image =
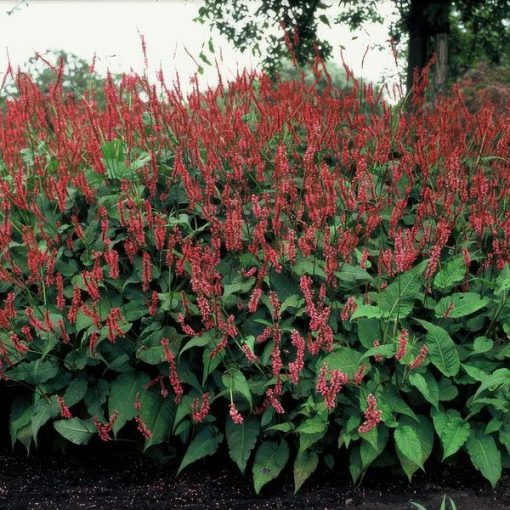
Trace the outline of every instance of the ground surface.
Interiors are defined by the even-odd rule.
[[[249,477],[243,478],[232,465],[227,465],[221,460],[209,459],[175,477],[175,465],[162,466],[132,451],[128,453],[117,445],[85,458],[83,449],[67,454],[33,454],[27,459],[21,450],[14,454],[8,449],[0,449],[0,509],[6,510],[50,509],[54,510],[93,509],[198,509],[329,509],[383,510],[413,509],[410,500],[418,501],[429,510],[438,510],[443,493],[453,496],[459,510],[510,509],[510,476],[506,475],[494,492],[474,471],[459,471],[449,467],[415,478],[411,486],[402,478],[378,471],[366,478],[360,488],[354,488],[345,474],[341,476],[324,473],[316,475],[306,483],[297,496],[293,494],[291,474],[267,486],[260,497],[255,495]]]

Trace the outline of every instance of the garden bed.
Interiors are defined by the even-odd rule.
[[[368,473],[360,487],[354,487],[346,474],[319,472],[294,496],[291,472],[287,472],[279,481],[269,484],[260,496],[256,496],[250,478],[244,478],[224,459],[209,460],[176,477],[176,465],[162,466],[119,444],[110,444],[94,452],[75,450],[65,455],[34,453],[28,458],[20,451],[15,454],[5,449],[0,452],[0,506],[4,509],[50,509],[54,510],[74,508],[95,509],[126,508],[149,509],[174,508],[201,509],[213,508],[274,509],[330,509],[334,508],[365,509],[412,509],[411,500],[420,503],[430,510],[439,508],[444,493],[451,496],[460,510],[505,509],[510,507],[510,477],[506,473],[494,491],[475,471],[445,466],[416,476],[410,485],[405,478],[375,470]]]

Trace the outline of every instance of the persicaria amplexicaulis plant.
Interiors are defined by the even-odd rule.
[[[184,95],[178,83],[169,88],[161,72],[156,87],[144,76],[124,75],[117,83],[109,76],[102,91],[72,96],[63,93],[64,67],[57,65],[51,91],[44,95],[25,73],[15,77],[18,91],[1,102],[0,124],[0,384],[7,389],[19,384],[10,413],[12,442],[36,443],[41,427],[51,428],[71,442],[108,441],[134,434],[150,455],[168,443],[183,455],[180,470],[225,445],[240,471],[251,470],[257,492],[291,461],[300,485],[322,462],[331,469],[347,458],[354,481],[373,465],[402,469],[410,478],[431,459],[468,458],[493,485],[510,462],[510,344],[510,268],[510,145],[509,113],[496,112],[488,105],[471,115],[458,90],[428,106],[423,104],[424,81],[418,82],[408,110],[389,105],[372,88],[353,81],[351,92],[328,86],[321,93],[301,80],[276,83],[264,75],[243,73],[230,83]]]

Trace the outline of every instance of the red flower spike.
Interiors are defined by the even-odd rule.
[[[370,393],[367,397],[367,403],[368,405],[366,410],[364,413],[364,422],[359,426],[358,431],[360,434],[369,432],[371,430],[376,427],[381,420],[382,412],[377,409],[377,402],[375,396]]]

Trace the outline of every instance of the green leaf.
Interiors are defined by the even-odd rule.
[[[395,387],[390,385],[384,387],[382,394],[381,402],[379,405],[383,413],[383,419],[385,419],[384,412],[387,405],[388,410],[388,414],[395,412],[409,417],[417,422],[418,418],[411,408],[401,397],[399,393]]]
[[[373,277],[365,270],[358,266],[354,266],[347,264],[343,264],[340,271],[335,271],[334,273],[339,280],[340,285],[344,284],[348,284],[350,285],[362,282],[374,282]]]
[[[309,418],[305,420],[297,427],[296,432],[303,434],[312,434],[323,433],[326,431],[328,423],[320,416],[316,415],[315,417]]]
[[[486,377],[484,382],[480,385],[472,399],[476,400],[481,393],[487,389],[492,388],[496,388],[505,385],[510,385],[510,370],[505,368],[501,368],[496,370],[490,375]]]
[[[485,307],[488,303],[488,299],[474,292],[467,292],[465,293],[455,293],[441,299],[434,308],[435,314],[437,318],[443,318],[447,312],[448,314],[448,318],[460,318],[471,314]]]
[[[87,392],[88,387],[87,378],[82,374],[73,379],[69,384],[64,393],[63,397],[65,402],[68,407],[70,407],[81,401],[85,396]]]
[[[227,389],[232,391],[238,393],[244,397],[250,405],[251,408],[252,404],[252,398],[250,389],[247,381],[245,376],[239,369],[235,368],[229,368],[227,372],[223,375],[222,380],[224,385]]]
[[[188,340],[181,348],[178,355],[179,357],[186,351],[194,347],[204,347],[212,343],[213,343],[215,337],[213,331],[210,330],[205,332],[200,336],[196,336]]]
[[[301,433],[299,436],[299,453],[302,453],[323,438],[326,432],[326,428],[323,432],[313,433]]]
[[[262,487],[281,473],[287,462],[289,457],[289,448],[286,440],[281,440],[281,442],[267,441],[262,442],[257,451],[253,467],[253,476],[255,492],[259,494]]]
[[[497,277],[496,282],[495,295],[499,295],[506,291],[510,290],[510,268],[507,262]]]
[[[408,449],[407,454],[403,452],[401,446],[397,443],[397,453],[403,469],[410,480],[415,472],[420,468],[424,470],[423,466],[433,450],[434,438],[434,428],[431,421],[428,417],[421,415],[417,415],[418,423],[408,417],[402,417],[399,421],[398,429],[402,425],[411,427],[418,438],[420,446],[421,455],[413,458],[409,458],[410,451]],[[416,447],[413,445],[413,450],[417,453]]]
[[[66,420],[58,420],[53,423],[55,430],[65,438],[75,444],[79,445],[86,444],[97,431],[95,426],[91,419],[87,420],[83,420],[78,418],[73,418]]]
[[[381,333],[379,321],[373,318],[361,318],[357,323],[357,332],[359,341],[363,347],[370,350],[373,346],[374,339],[381,339]]]
[[[433,282],[434,286],[439,289],[444,289],[454,285],[455,284],[462,281],[466,273],[466,268],[464,263],[464,259],[462,256],[454,259],[447,263],[435,276]]]
[[[423,454],[420,439],[418,433],[418,426],[416,423],[410,422],[401,425],[402,419],[394,433],[394,437],[395,443],[400,453],[413,463],[420,460]]]
[[[434,377],[429,371],[424,374],[418,373],[411,373],[409,376],[409,381],[413,386],[417,388],[425,399],[435,407],[437,408],[439,403],[439,390],[437,382]]]
[[[318,276],[322,278],[326,278],[326,274],[323,268],[323,262],[313,258],[297,260],[293,266],[293,270],[297,275],[301,276],[307,274],[311,276]]]
[[[30,425],[34,410],[29,398],[19,398],[14,399],[11,409],[9,419],[9,424],[11,439],[11,444],[13,448],[17,440],[21,440],[19,435],[21,430],[25,427]]]
[[[394,344],[384,344],[378,346],[369,348],[361,357],[360,362],[367,358],[376,356],[380,356],[383,358],[393,358],[396,352]]]
[[[149,314],[148,306],[143,302],[138,300],[132,300],[122,306],[122,311],[126,321],[130,323],[135,321]]]
[[[217,451],[219,444],[223,441],[223,436],[215,426],[208,426],[201,430],[190,443],[179,467],[177,473],[178,474],[187,466],[196,461],[206,456],[212,455]]]
[[[427,331],[426,340],[429,350],[429,359],[445,376],[450,377],[457,375],[460,368],[460,359],[455,345],[452,339],[444,329],[428,322],[416,319]]]
[[[251,290],[256,280],[253,276],[247,280],[241,279],[230,284],[224,285],[224,290],[222,300],[226,300],[230,295],[238,293],[245,293]]]
[[[473,430],[471,433],[466,445],[467,450],[473,464],[491,484],[494,488],[501,475],[502,469],[501,458],[501,454],[493,437]]]
[[[341,346],[339,348],[327,355],[322,360],[318,360],[317,365],[319,369],[324,362],[331,369],[339,369],[348,375],[349,378],[352,378],[359,367],[361,355],[359,352],[347,347]]]
[[[144,372],[130,371],[120,374],[111,384],[108,406],[110,415],[117,411],[118,415],[112,428],[115,437],[120,429],[124,426],[127,421],[133,419],[136,414],[134,406],[137,392],[141,394],[144,392],[143,386],[150,381],[149,375]]]
[[[227,419],[225,428],[230,457],[237,465],[243,475],[252,450],[255,446],[260,430],[259,420],[253,416],[244,419],[242,424],[235,424],[232,420]]]
[[[351,316],[351,320],[354,320],[360,318],[377,319],[382,317],[382,313],[380,307],[372,305],[367,305],[363,303],[357,303],[356,309]]]
[[[412,269],[399,275],[390,285],[383,290],[380,297],[380,304],[382,316],[387,319],[396,319],[403,318],[410,314],[413,308],[415,299],[421,298],[422,279],[421,275],[426,266],[426,260]]]
[[[490,351],[493,348],[494,344],[493,340],[484,336],[480,336],[474,339],[473,348],[474,353],[479,354],[485,353]]]
[[[366,434],[362,434],[362,438],[363,440],[360,446],[360,456],[363,468],[366,469],[384,450],[388,441],[389,435],[388,427],[379,425]],[[370,435],[374,436],[373,440],[369,440]]]
[[[296,494],[299,490],[303,484],[311,475],[317,468],[319,459],[317,454],[315,452],[307,451],[297,455],[294,464],[294,493]]]
[[[58,374],[58,366],[54,361],[46,360],[44,361],[40,358],[31,362],[21,362],[12,369],[6,371],[6,374],[11,380],[21,382],[21,381],[34,386],[45,382],[54,377]]]
[[[144,450],[167,441],[170,436],[176,411],[173,401],[170,397],[164,398],[158,393],[151,391],[144,391],[141,395],[141,409],[140,413],[143,421],[152,433],[151,439],[146,439]]]
[[[436,410],[432,412],[432,416],[435,428],[441,442],[443,449],[443,460],[457,452],[464,444],[467,440],[470,434],[470,428],[469,423],[463,420],[458,412],[454,410],[450,410],[446,412]]]

